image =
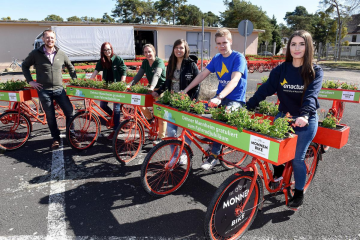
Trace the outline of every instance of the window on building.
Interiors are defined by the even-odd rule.
[[[358,36],[354,35],[352,37],[352,42],[356,42],[356,37]]]

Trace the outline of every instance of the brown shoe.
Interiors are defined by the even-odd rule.
[[[74,147],[79,148],[81,147],[81,143],[74,137],[72,137],[70,141],[71,141],[71,143]]]
[[[54,140],[51,146],[51,149],[54,150],[59,148],[60,144],[61,143],[57,140]]]

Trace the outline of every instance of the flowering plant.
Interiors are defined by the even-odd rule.
[[[333,116],[330,114],[328,114],[326,118],[324,118],[321,124],[322,127],[331,128],[336,128],[336,125],[338,122],[335,116]]]
[[[163,94],[158,100],[160,103],[165,104],[169,104],[170,102],[171,97],[172,93],[170,91],[166,90]]]
[[[194,103],[190,106],[192,106],[192,109],[195,113],[200,114],[204,114],[205,112],[205,105],[204,103],[200,101],[201,102]],[[192,101],[195,102],[195,99]]]
[[[175,107],[179,109],[181,112],[181,110],[190,111],[191,107],[192,102],[193,103],[188,95],[184,93],[172,93],[170,99],[170,105]]]
[[[268,115],[272,116],[276,116],[277,115],[279,111],[278,109],[278,105],[274,104],[274,102],[261,101],[259,104],[259,113]]]
[[[149,93],[149,89],[145,86],[139,83],[137,84],[136,84],[130,87],[130,91],[136,93],[142,94],[146,94]]]
[[[26,81],[18,80],[8,80],[8,81],[4,83],[0,83],[0,90],[9,91],[16,91],[23,90],[25,86],[27,86],[28,85]]]
[[[340,81],[334,82],[336,81],[329,80],[325,80],[322,84],[322,88],[325,88],[338,89],[341,85]]]

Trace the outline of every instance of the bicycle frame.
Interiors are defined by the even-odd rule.
[[[110,128],[114,126],[113,117],[113,115],[111,116],[103,109],[92,99],[89,99],[85,98],[85,109],[80,111],[89,111],[90,115],[92,113],[96,113],[98,117],[99,116],[106,121],[106,125]],[[101,111],[99,111],[94,107],[96,107]],[[108,118],[111,118],[109,121]]]

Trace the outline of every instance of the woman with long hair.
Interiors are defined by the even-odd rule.
[[[197,57],[193,55],[189,56],[190,50],[187,42],[183,39],[177,39],[174,43],[171,55],[169,59],[168,65],[166,73],[166,80],[164,85],[158,90],[153,92],[152,96],[157,97],[166,90],[177,92],[184,90],[194,79],[199,73],[197,65]],[[167,137],[176,137],[177,133],[178,127],[168,122],[167,125]],[[199,91],[199,84],[198,86],[189,91],[188,94],[191,99],[197,99]],[[180,164],[187,164],[187,158],[186,154],[180,155]],[[185,136],[185,141],[190,145],[191,141]],[[170,164],[174,164],[176,157],[174,156],[172,161],[170,161]]]
[[[108,42],[104,42],[101,47],[100,54],[101,57],[97,64],[94,72],[91,77],[93,80],[97,74],[101,71],[103,72],[102,80],[107,82],[106,83],[118,82],[121,81],[125,82],[126,78],[126,67],[122,58],[114,54],[112,45]],[[107,138],[110,140],[113,138],[115,131],[119,125],[120,117],[120,103],[113,103],[114,115],[113,119],[114,125],[113,130]],[[100,101],[100,107],[110,115],[112,115],[113,112],[106,101]]]
[[[312,37],[307,31],[299,30],[293,33],[287,43],[286,61],[271,71],[268,81],[261,85],[254,95],[246,104],[248,109],[254,109],[259,103],[267,97],[276,93],[280,101],[279,108],[279,113],[275,118],[282,117],[288,113],[296,120],[294,126],[295,133],[298,135],[295,157],[292,161],[295,181],[295,192],[293,198],[289,201],[287,206],[293,210],[297,210],[302,205],[304,196],[304,189],[307,171],[306,166],[304,161],[306,152],[317,131],[318,123],[317,109],[319,108],[318,95],[322,87],[323,71],[319,66],[313,64],[313,55],[314,51]],[[274,180],[282,176],[284,165],[274,166]]]
[[[140,81],[144,74],[145,73],[150,86],[149,87],[149,91],[157,90],[164,84],[165,80],[165,65],[162,59],[156,57],[156,52],[155,47],[151,44],[145,44],[143,47],[143,52],[146,58],[142,63],[141,67],[131,83],[131,85],[135,85],[136,83]],[[159,130],[158,137],[154,142],[154,145],[161,141],[161,139],[165,137],[166,125],[166,121],[159,120]],[[141,111],[149,122],[152,121],[153,117],[149,109],[145,107],[140,107]]]

